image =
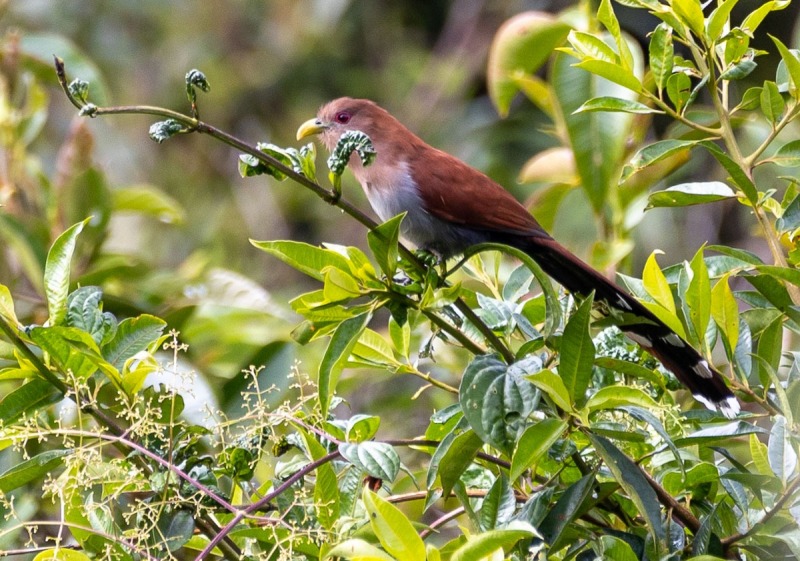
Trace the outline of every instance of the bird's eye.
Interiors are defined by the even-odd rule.
[[[345,124],[348,123],[351,118],[351,114],[349,112],[343,111],[338,113],[335,116],[336,121],[341,124]]]

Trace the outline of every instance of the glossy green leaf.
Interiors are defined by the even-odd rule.
[[[567,426],[565,422],[559,419],[547,418],[536,423],[527,428],[520,438],[513,455],[509,476],[510,480],[517,480],[524,471],[537,463],[538,461],[561,436],[564,432]]]
[[[530,362],[532,368],[541,368],[541,362],[538,358],[508,366],[495,355],[483,355],[475,358],[464,372],[459,391],[459,400],[466,419],[481,439],[510,455],[518,436],[524,428],[526,419],[534,406],[535,389],[524,377]]]
[[[443,440],[432,456],[427,475],[428,488],[433,488],[437,475],[440,479],[443,495],[448,496],[461,476],[472,462],[477,452],[483,446],[483,442],[474,430],[468,429],[468,424],[464,418]]]
[[[516,497],[507,476],[502,475],[497,477],[483,500],[479,514],[480,518],[480,528],[484,531],[492,530],[508,523],[514,515],[516,510]]]
[[[619,65],[601,60],[586,60],[573,65],[619,85],[635,93],[639,93],[643,90],[643,86],[637,77],[629,70]]]
[[[337,522],[340,512],[340,495],[336,473],[329,461],[321,464],[315,471],[314,498],[314,504],[317,518],[322,526],[327,530],[331,530]],[[313,462],[319,460],[327,455],[327,450],[313,435],[307,432],[302,428],[297,429],[303,439],[307,452]]]
[[[600,389],[593,395],[589,399],[586,404],[585,409],[591,413],[599,410],[616,409],[632,406],[636,406],[656,411],[659,407],[655,400],[642,390],[636,387],[616,386],[609,386]]]
[[[33,559],[33,561],[91,561],[92,558],[81,551],[61,547],[63,548],[54,548],[39,552]]]
[[[555,547],[562,535],[572,522],[580,513],[580,506],[591,496],[595,483],[595,473],[590,473],[569,486],[549,511],[538,528],[547,543]]]
[[[774,126],[779,122],[782,117],[785,110],[785,103],[781,95],[775,82],[771,81],[765,81],[761,91],[760,103],[761,111],[770,123]]]
[[[31,415],[41,408],[61,400],[64,396],[53,385],[41,378],[33,378],[32,380],[6,394],[0,401],[0,419],[4,426],[9,426],[23,415]]]
[[[624,169],[620,181],[625,181],[632,175],[645,169],[648,167],[668,158],[684,152],[688,152],[696,143],[695,141],[677,140],[670,139],[653,143],[643,148],[633,156]]]
[[[7,322],[10,326],[15,327],[19,325],[19,322],[16,316],[14,305],[13,298],[7,286],[0,284],[0,317]]]
[[[56,326],[47,328],[38,327],[31,330],[30,335],[31,339],[49,354],[51,361],[55,363],[62,373],[71,372],[77,379],[82,380],[99,370],[106,374],[119,388],[120,381],[119,372],[103,358],[97,345],[89,334],[76,328]]]
[[[780,479],[784,487],[797,475],[798,457],[795,444],[793,443],[791,427],[787,422],[786,417],[779,415],[776,416],[771,430],[767,448],[767,453],[769,464],[775,476]]]
[[[326,418],[331,399],[335,391],[339,376],[348,360],[353,349],[371,317],[371,313],[364,313],[342,321],[336,329],[333,334],[319,366],[318,381],[319,400],[322,417]]]
[[[703,147],[711,153],[714,157],[725,169],[730,175],[732,181],[738,187],[751,203],[757,204],[759,196],[756,187],[752,180],[742,168],[725,152],[716,144],[710,141],[702,141],[697,144]]]
[[[703,256],[702,246],[696,253],[690,264],[692,276],[685,294],[684,298],[689,310],[689,318],[695,334],[700,343],[704,345],[706,329],[711,318],[711,291],[708,271]]]
[[[706,26],[706,31],[708,38],[712,41],[716,41],[721,35],[730,16],[731,11],[739,1],[737,0],[725,0],[713,10],[709,16]]]
[[[357,444],[343,443],[339,445],[340,454],[353,465],[362,469],[371,476],[389,483],[393,482],[400,468],[400,459],[397,453],[391,445],[381,442],[368,441]]]
[[[372,415],[356,414],[347,420],[346,428],[344,437],[348,442],[353,443],[363,442],[374,437],[380,425],[380,417]]]
[[[770,12],[784,9],[790,4],[790,0],[772,0],[765,2],[759,7],[752,11],[744,20],[741,25],[742,29],[746,30],[752,35],[760,25]]]
[[[582,59],[594,59],[603,60],[610,63],[619,63],[619,56],[609,45],[598,36],[583,31],[575,30],[571,30],[568,36],[568,41],[575,52]]]
[[[735,349],[738,341],[739,333],[739,312],[738,305],[728,282],[729,276],[727,273],[717,282],[711,292],[711,313],[714,320],[726,337],[730,349]]]
[[[593,298],[590,296],[584,300],[570,318],[565,327],[561,341],[558,374],[563,382],[572,403],[578,403],[583,401],[592,373],[592,368],[595,356],[595,348],[589,329],[592,314]]]
[[[112,314],[102,311],[102,290],[94,286],[83,286],[72,292],[68,297],[67,304],[66,325],[80,329],[90,334],[95,342],[99,345],[104,341],[112,337],[117,326],[116,319]]]
[[[783,145],[770,157],[766,161],[774,163],[782,167],[800,167],[800,140],[794,140]]]
[[[603,559],[612,559],[615,561],[638,561],[639,557],[634,553],[630,545],[622,539],[609,535],[602,535],[599,540],[600,553]]]
[[[543,370],[539,372],[526,377],[529,381],[548,396],[557,406],[565,411],[572,411],[572,404],[570,400],[569,394],[561,378],[550,370]]]
[[[615,14],[610,0],[601,0],[600,6],[598,7],[597,16],[598,21],[606,28],[613,38],[617,47],[619,54],[619,61],[623,68],[628,70],[632,70],[634,65],[633,55],[624,36],[622,35],[619,23]]]
[[[787,89],[793,97],[797,98],[797,92],[800,87],[800,61],[796,50],[790,50],[777,38],[770,35],[770,37],[776,45],[780,53],[783,65],[790,80]]]
[[[720,201],[736,197],[735,192],[724,183],[716,181],[686,183],[673,186],[661,191],[654,192],[649,195],[647,209],[662,207],[681,207]]]
[[[754,434],[763,434],[767,432],[763,429],[752,424],[742,421],[735,421],[721,425],[717,425],[702,429],[694,432],[685,437],[674,439],[675,444],[678,448],[695,445],[702,445],[709,446],[716,443],[721,443],[730,442],[733,437],[739,437]]]
[[[691,95],[691,82],[688,76],[681,72],[673,73],[668,79],[666,88],[668,97],[677,112],[682,114],[684,109],[688,103]]]
[[[49,315],[48,324],[52,326],[61,324],[64,320],[66,315],[70,278],[70,266],[78,236],[90,219],[88,218],[69,228],[56,239],[48,253],[44,274],[44,283]]]
[[[334,267],[328,267],[324,272],[324,278],[323,295],[328,302],[335,302],[348,301],[361,295],[360,288],[358,282],[350,273]]]
[[[649,46],[649,61],[652,74],[660,95],[660,93],[666,86],[668,78],[671,76],[673,67],[674,51],[672,35],[672,28],[664,23],[660,23],[651,34]]]
[[[675,12],[683,23],[699,38],[703,38],[705,34],[704,24],[705,20],[700,2],[697,0],[672,0],[672,7]]]
[[[641,468],[637,465],[608,440],[602,437],[589,434],[589,438],[593,443],[598,454],[603,460],[617,482],[625,491],[628,497],[636,506],[637,511],[644,519],[652,536],[655,538],[658,550],[665,551],[666,534],[661,521],[661,508],[654,491],[641,472]]]
[[[395,558],[389,555],[380,549],[366,541],[359,539],[349,539],[333,547],[323,558],[323,560],[335,557],[345,559],[349,561],[395,561]]]
[[[393,277],[397,269],[398,249],[398,245],[401,223],[405,216],[405,213],[394,217],[380,225],[369,231],[367,235],[368,244],[381,270],[389,278]]]
[[[362,499],[368,514],[372,528],[384,549],[388,552],[398,561],[420,561],[425,559],[425,545],[408,519],[398,508],[365,487],[363,492]]]
[[[274,256],[303,273],[319,281],[324,281],[324,270],[331,267],[347,272],[351,270],[347,259],[339,253],[300,242],[292,241],[257,241],[251,240],[252,245]]]
[[[675,314],[676,310],[672,293],[668,282],[660,268],[656,260],[656,255],[663,253],[659,250],[655,250],[649,256],[645,264],[642,275],[642,280],[644,288],[654,301],[669,311],[670,313]]]
[[[167,324],[164,320],[148,314],[144,314],[134,318],[127,318],[119,323],[112,339],[102,347],[102,356],[117,369],[121,371],[126,361],[138,353],[147,349],[161,337]]]
[[[12,467],[8,469],[0,475],[0,492],[7,493],[41,477],[53,471],[63,463],[63,457],[72,454],[73,450],[50,450],[39,454],[28,459],[17,463]]]
[[[529,538],[535,536],[535,531],[532,528],[528,529],[507,529],[493,530],[468,537],[466,543],[454,551],[450,559],[452,561],[476,561],[484,558],[496,550],[509,548],[522,539]]]
[[[576,113],[597,111],[630,113],[635,114],[641,114],[664,113],[661,111],[653,108],[636,101],[628,100],[608,96],[602,97],[594,98],[586,102],[574,112]]]

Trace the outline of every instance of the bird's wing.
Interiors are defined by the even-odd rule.
[[[510,234],[540,237],[550,237],[528,211],[505,189],[482,173],[445,152],[427,147],[427,150],[420,150],[413,159],[412,176],[419,186],[419,193],[428,212],[443,221],[476,229],[483,229]]]

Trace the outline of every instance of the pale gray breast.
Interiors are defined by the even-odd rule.
[[[446,257],[460,253],[469,246],[487,241],[487,235],[441,220],[430,214],[424,209],[423,202],[416,185],[410,176],[408,163],[403,163],[391,170],[364,168],[360,166],[354,169],[356,176],[363,188],[373,209],[381,221],[385,221],[403,212],[407,213],[401,227],[402,236],[418,247],[429,250]]]

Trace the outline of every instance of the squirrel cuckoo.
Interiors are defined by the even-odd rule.
[[[360,183],[373,209],[383,222],[402,212],[407,213],[401,227],[403,237],[417,246],[446,258],[459,254],[472,245],[487,242],[503,243],[523,251],[532,257],[546,273],[574,294],[587,296],[594,290],[595,300],[622,314],[625,319],[620,326],[627,336],[659,360],[708,408],[717,409],[730,419],[739,412],[739,403],[720,374],[698,352],[635,299],[570,252],[551,237],[510,193],[485,175],[454,157],[427,144],[386,111],[372,101],[345,97],[331,101],[322,107],[315,118],[303,123],[297,131],[297,140],[317,134],[329,150],[333,149],[343,132],[350,130],[362,131],[370,137],[377,153],[374,163],[365,167],[354,153],[348,165]]]

